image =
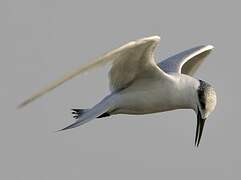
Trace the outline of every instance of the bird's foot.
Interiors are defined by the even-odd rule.
[[[72,109],[72,112],[73,118],[77,119],[83,114],[84,110],[85,109]]]

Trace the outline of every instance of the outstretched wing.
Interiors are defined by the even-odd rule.
[[[165,60],[160,62],[158,65],[161,69],[167,73],[174,72],[185,74],[192,75],[196,72],[198,68],[202,63],[207,55],[209,54],[214,47],[211,45],[208,45],[204,46],[200,46],[193,48],[187,50],[173,56]]]
[[[112,67],[109,73],[110,82],[111,90],[113,91],[121,89],[127,86],[136,79],[139,78],[152,76],[153,77],[165,77],[169,76],[161,70],[157,65],[154,60],[153,56],[153,52],[155,48],[160,40],[159,36],[154,36],[145,38],[135,41],[130,42],[124,45],[119,48],[113,50],[98,58],[94,60],[90,63],[86,65],[80,67],[74,71],[66,75],[62,78],[54,82],[45,88],[33,95],[18,106],[20,108],[26,105],[50,91],[61,85],[65,82],[86,71],[97,67],[105,64],[109,62],[113,62]]]

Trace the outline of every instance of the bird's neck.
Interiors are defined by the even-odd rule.
[[[175,97],[177,100],[179,108],[191,109],[196,110],[197,104],[197,95],[196,91],[199,85],[199,81],[196,79],[190,76],[182,74],[180,76],[180,74],[176,76],[174,76],[174,77],[176,92]]]

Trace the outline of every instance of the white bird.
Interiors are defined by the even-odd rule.
[[[209,84],[204,81],[196,79],[192,76],[196,71],[203,61],[213,48],[212,45],[199,46],[182,52],[163,61],[157,64],[154,59],[154,51],[160,40],[160,36],[153,36],[130,42],[118,48],[111,51],[96,59],[91,63],[81,67],[73,72],[68,74],[41,91],[35,94],[19,105],[19,108],[24,106],[70,79],[83,72],[108,62],[112,63],[109,75],[111,93],[93,107],[89,109],[73,109],[73,113],[76,120],[74,123],[60,130],[65,130],[77,127],[90,121],[91,120],[117,114],[144,114],[160,112],[178,109],[193,109],[197,115],[197,123],[195,141],[195,145],[198,146],[200,142],[205,121],[210,114],[215,109],[216,103],[216,94],[213,88]]]

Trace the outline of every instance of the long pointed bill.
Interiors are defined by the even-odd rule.
[[[203,129],[205,122],[206,119],[202,119],[202,117],[200,112],[198,109],[197,120],[196,134],[195,139],[195,144],[198,148],[202,135]]]

